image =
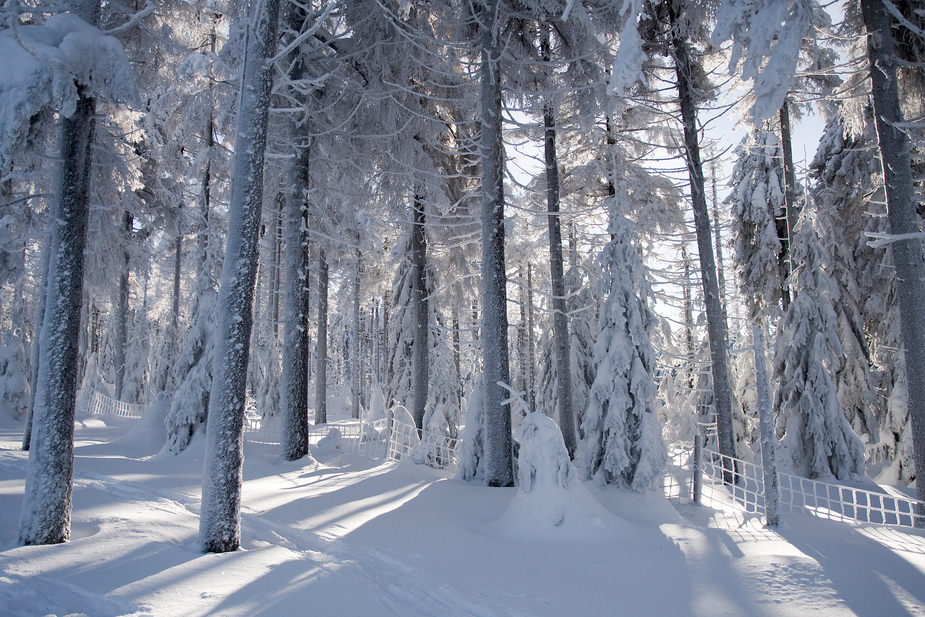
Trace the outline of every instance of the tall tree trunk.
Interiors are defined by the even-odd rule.
[[[484,439],[485,479],[488,486],[512,486],[514,481],[510,406],[507,402],[509,394],[505,387],[510,385],[506,286],[503,177],[504,157],[502,134],[501,40],[498,20],[499,0],[487,0],[479,13],[481,37],[480,85],[481,89],[481,169],[482,203],[482,337],[485,435]]]
[[[22,544],[50,544],[64,542],[69,538],[73,473],[74,424],[76,395],[78,384],[78,355],[83,286],[84,253],[89,206],[89,188],[91,168],[91,147],[94,131],[95,100],[85,95],[79,86],[75,113],[61,121],[60,142],[60,167],[55,180],[55,200],[52,214],[49,218],[50,235],[46,306],[39,344],[41,348],[26,483],[20,522],[19,539]],[[98,24],[100,7],[98,0],[87,0],[75,7],[75,13],[92,25]]]
[[[528,380],[527,395],[527,405],[531,411],[536,411],[535,361],[534,322],[533,299],[532,270],[532,266],[529,261],[527,264],[527,338],[526,342],[527,348],[527,363],[528,369],[527,374]]]
[[[285,460],[296,460],[308,454],[308,371],[309,361],[308,228],[308,210],[306,199],[309,182],[310,151],[308,145],[300,143],[303,138],[301,128],[294,120],[290,120],[289,133],[296,143],[295,154],[289,164],[285,206],[283,214],[285,234],[285,255],[286,271],[284,297],[284,318],[281,387],[282,399],[283,434],[282,455]],[[304,12],[291,5],[288,16],[290,28],[296,32],[300,30],[305,17]],[[302,64],[294,57],[293,70],[289,76],[295,80],[302,78]]]
[[[31,444],[32,428],[41,355],[41,336],[46,306],[51,248],[51,226],[49,226],[43,253],[42,266],[42,275],[39,298],[39,304],[36,316],[36,324],[33,339],[32,359],[30,381],[30,401],[25,420],[22,444],[22,450],[29,451]]]
[[[911,165],[911,140],[902,126],[904,121],[899,99],[897,77],[897,59],[891,31],[891,19],[878,0],[860,0],[868,36],[868,48],[874,109],[887,198],[887,208],[890,231],[894,236],[891,246],[896,275],[896,287],[899,303],[907,385],[909,390],[908,405],[912,428],[917,500],[925,501],[925,281],[923,277],[923,255]],[[925,519],[920,519],[919,524],[925,525]]]
[[[555,122],[551,108],[547,104],[544,108],[544,142],[550,261],[552,292],[554,342],[557,382],[557,398],[559,414],[559,426],[570,457],[574,458],[577,445],[571,379],[570,352],[561,231],[559,211],[559,177],[556,150],[556,135]]]
[[[790,247],[799,213],[796,202],[796,176],[792,150],[791,128],[788,97],[784,102],[779,112],[784,169],[785,189],[785,208],[786,224],[785,228],[786,238],[781,238],[781,248],[780,265],[783,284],[781,289],[783,310],[786,311],[791,300],[790,287],[790,274],[792,269]]]
[[[672,43],[685,141],[686,157],[690,180],[695,229],[699,255],[710,346],[715,410],[720,454],[731,457],[735,457],[735,444],[728,372],[726,343],[727,339],[726,326],[723,320],[705,191],[705,185],[699,145],[699,140],[692,79],[693,67],[686,41],[681,35],[679,27],[684,19],[685,0],[670,0],[669,11],[672,27]]]
[[[429,313],[427,279],[427,254],[426,219],[423,196],[415,190],[410,248],[412,264],[412,301],[414,325],[412,352],[412,415],[419,432],[424,429],[423,423],[429,388]]]
[[[383,352],[382,354],[384,369],[383,383],[385,384],[385,391],[389,393],[394,376],[394,369],[390,360],[391,356],[389,329],[390,297],[390,291],[386,290],[384,294],[382,306],[382,320],[383,324],[382,329]],[[387,408],[391,407],[394,401],[386,399],[385,403]]]
[[[226,552],[236,550],[240,544],[240,509],[243,457],[243,426],[254,288],[257,268],[263,191],[263,174],[270,95],[273,79],[273,68],[269,60],[275,53],[280,0],[266,0],[255,5],[244,66],[229,206],[229,223],[221,287],[218,300],[219,322],[214,376],[209,405],[200,523],[200,542],[204,552]]]
[[[178,220],[178,226],[177,235],[174,245],[175,256],[173,278],[173,293],[171,313],[172,324],[175,332],[179,333],[180,303],[182,272],[183,233],[180,227],[181,223]]]
[[[452,310],[452,326],[453,330],[452,334],[454,377],[453,383],[456,389],[456,400],[463,401],[462,373],[461,368],[460,329],[459,308],[457,303],[453,303]],[[455,422],[450,428],[450,436],[456,438],[457,427]]]
[[[115,329],[114,353],[115,375],[115,399],[121,401],[123,392],[126,367],[126,363],[129,292],[129,254],[126,248],[123,257],[124,261],[122,273],[120,272],[118,289],[117,310]],[[126,234],[126,242],[130,241],[133,222],[133,216],[126,210],[123,217],[123,230]]]
[[[351,381],[351,418],[360,419],[360,409],[362,381],[362,362],[360,346],[361,330],[360,292],[361,258],[358,250],[355,265],[353,285],[353,304],[352,309],[353,335],[350,340],[350,353],[352,362],[350,367]]]
[[[718,200],[717,182],[716,165],[714,160],[711,164],[712,204],[717,269],[718,285],[722,309],[723,322],[728,324],[728,318],[726,294],[725,272],[722,245],[722,239]]]
[[[328,318],[328,266],[324,249],[319,249],[318,266],[318,292],[316,357],[317,364],[315,374],[315,425],[327,424],[327,340]]]
[[[274,214],[272,246],[272,262],[270,300],[271,305],[270,318],[272,326],[273,343],[275,347],[279,332],[280,310],[281,272],[282,253],[284,229],[282,217],[286,202],[285,194],[280,194],[278,200],[278,210]]]

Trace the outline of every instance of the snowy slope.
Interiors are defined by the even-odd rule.
[[[557,536],[546,520],[510,506],[518,489],[483,488],[453,480],[451,474],[423,467],[339,456],[324,461],[281,462],[274,447],[246,444],[242,549],[230,554],[203,555],[197,545],[202,459],[201,438],[181,455],[156,453],[164,439],[142,421],[91,418],[80,421],[77,433],[72,541],[60,546],[18,547],[16,541],[27,454],[17,450],[20,427],[5,418],[0,426],[0,615],[179,616],[222,615],[413,616],[777,615],[925,615],[925,533],[789,516],[781,531],[766,531],[756,519],[741,520],[689,505],[677,510],[660,496],[591,487],[571,508],[587,508],[587,525]]]

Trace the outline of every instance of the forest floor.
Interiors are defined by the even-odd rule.
[[[641,495],[620,489],[591,487],[567,507],[568,517],[552,525],[538,514],[553,496],[537,492],[530,502],[511,507],[517,489],[486,488],[455,480],[452,473],[406,463],[387,463],[336,454],[324,460],[281,461],[275,447],[246,443],[241,550],[227,554],[201,554],[197,543],[203,451],[202,438],[180,455],[159,452],[164,436],[144,419],[83,418],[77,423],[72,540],[60,546],[17,546],[18,525],[28,454],[18,449],[22,426],[7,418],[0,420],[0,616],[298,616],[332,617],[427,616],[755,616],[925,616],[925,532],[817,519],[807,515],[789,515],[779,529],[766,529],[759,518],[724,515],[703,506],[673,506],[659,494]]]

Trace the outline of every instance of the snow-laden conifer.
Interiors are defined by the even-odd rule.
[[[843,413],[832,376],[843,348],[838,336],[837,316],[831,305],[838,295],[838,288],[824,270],[830,257],[819,241],[811,210],[805,210],[797,226],[792,252],[795,266],[792,276],[795,296],[779,327],[774,356],[774,370],[777,383],[775,407],[778,411],[776,433],[788,449],[796,472],[812,478],[856,479],[865,473],[864,446]]]
[[[594,377],[593,349],[600,325],[598,313],[598,298],[592,287],[594,283],[587,274],[587,269],[581,261],[577,247],[570,251],[569,267],[565,275],[565,283],[568,296],[566,303],[569,316],[569,330],[570,342],[572,393],[579,437],[583,435],[582,423]]]
[[[20,418],[26,414],[29,404],[31,388],[26,373],[26,357],[20,334],[13,329],[4,333],[2,345],[0,345],[0,412],[4,412],[13,418]]]
[[[588,403],[582,427],[584,434],[583,463],[586,474],[603,482],[620,484],[641,492],[652,488],[660,477],[667,459],[667,454],[655,408],[656,386],[654,380],[656,359],[648,331],[654,324],[654,317],[642,299],[648,294],[644,268],[633,244],[635,229],[617,208],[611,214],[610,232],[613,239],[607,244],[600,258],[601,268],[605,272],[601,293],[604,298],[600,318],[600,333],[594,348],[595,378],[590,390]]]
[[[733,188],[726,201],[730,207],[732,218],[733,258],[739,277],[740,289],[748,307],[751,321],[760,317],[766,320],[775,318],[779,313],[781,292],[784,287],[783,270],[779,261],[781,246],[777,230],[776,219],[785,215],[784,206],[784,183],[781,154],[778,139],[773,133],[755,130],[737,149],[738,156],[729,184]]]
[[[192,307],[193,321],[173,370],[173,380],[177,385],[173,393],[169,411],[165,420],[167,436],[165,447],[169,452],[178,453],[184,450],[197,430],[202,431],[207,415],[212,384],[214,351],[216,335],[215,331],[217,286],[211,252],[207,252],[193,290],[194,303]]]

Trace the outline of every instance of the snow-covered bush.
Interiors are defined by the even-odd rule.
[[[27,379],[25,354],[20,335],[9,330],[4,336],[3,343],[0,347],[0,404],[10,416],[17,419],[25,415],[28,408],[30,395],[30,387]]]

